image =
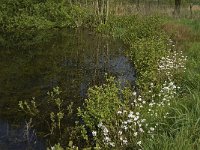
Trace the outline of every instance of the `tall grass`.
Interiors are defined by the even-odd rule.
[[[155,139],[151,141],[147,140],[145,143],[144,149],[151,150],[157,150],[161,149],[166,150],[196,150],[200,149],[200,91],[200,68],[199,70],[200,62],[200,42],[196,39],[191,38],[181,42],[185,44],[185,53],[188,57],[187,68],[186,72],[184,73],[184,77],[182,82],[183,92],[181,95],[172,106],[171,109],[170,116],[164,125],[163,132],[158,134]],[[199,39],[200,34],[196,34],[200,31],[199,21],[195,20],[188,20],[184,19],[179,22],[191,28],[192,33],[191,37],[198,36]]]

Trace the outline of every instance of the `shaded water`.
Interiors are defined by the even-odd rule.
[[[82,105],[83,101],[86,96],[86,92],[89,87],[103,82],[105,73],[116,76],[124,85],[126,81],[133,83],[135,78],[134,70],[127,57],[124,56],[124,51],[126,47],[120,42],[108,38],[104,38],[99,35],[95,35],[87,31],[70,31],[65,29],[59,32],[54,33],[54,38],[47,44],[45,44],[27,48],[18,48],[16,49],[12,48],[6,49],[4,48],[0,49],[0,150],[19,150],[28,149],[28,147],[32,147],[34,149],[45,149],[42,140],[37,140],[33,130],[29,133],[35,138],[32,143],[33,144],[28,143],[26,138],[24,137],[25,123],[25,119],[22,113],[19,112],[18,101],[29,99],[32,97],[36,97],[37,99],[41,99],[46,96],[47,91],[56,86],[60,87],[62,91],[62,96],[69,102],[74,101],[77,107]]]

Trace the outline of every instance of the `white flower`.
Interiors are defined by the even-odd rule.
[[[92,135],[95,136],[97,135],[97,132],[96,131],[92,131]]]
[[[55,149],[54,145],[52,148],[51,146],[51,150],[55,150]]]
[[[121,127],[124,128],[126,130],[129,128],[126,126]]]
[[[139,116],[135,116],[137,117],[134,117],[134,121],[137,121],[139,118]]]
[[[155,130],[155,128],[151,127],[150,126],[150,130],[153,131]]]
[[[122,131],[119,131],[118,134],[121,135],[122,135]]]
[[[121,141],[123,142],[123,144],[127,145],[128,142],[126,138],[125,140]]]
[[[135,92],[133,92],[133,94],[135,97],[137,93]]]
[[[136,114],[138,117],[140,113],[138,112],[136,112]]]
[[[142,119],[141,121],[142,123],[146,121],[146,119]]]
[[[129,123],[130,123],[134,121],[130,119],[126,121],[128,122]]]
[[[125,121],[122,123],[126,125],[127,123],[127,121]]]
[[[136,131],[134,134],[135,138],[138,134]]]
[[[130,111],[129,114],[133,114],[133,111]]]
[[[137,143],[138,145],[142,145],[140,144],[143,142],[139,141]]]
[[[135,118],[135,115],[131,114],[130,115],[129,113],[128,118]]]
[[[139,128],[140,133],[141,132],[143,132],[145,131],[141,128]]]
[[[105,127],[103,130],[104,133],[107,134],[109,132],[107,128]]]
[[[113,142],[108,143],[113,147],[115,147],[115,143]]]
[[[106,136],[104,140],[107,142],[110,142],[111,141],[109,137]]]
[[[103,124],[102,123],[101,121],[98,125],[99,128],[101,128]]]
[[[117,114],[122,114],[122,111],[118,111]]]
[[[122,112],[127,113],[127,111],[125,110]]]
[[[144,104],[146,104],[146,101],[141,102]]]

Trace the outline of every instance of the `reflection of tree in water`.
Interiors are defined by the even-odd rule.
[[[104,80],[105,72],[115,76],[124,83],[123,80],[134,81],[134,70],[126,57],[122,53],[124,46],[117,41],[113,41],[107,38],[103,38],[98,35],[88,34],[88,31],[77,31],[78,33],[74,31],[67,31],[57,34],[55,40],[47,45],[40,46],[39,48],[33,48],[29,50],[25,49],[26,50],[20,49],[0,50],[0,68],[1,66],[0,75],[0,119],[10,120],[23,120],[24,117],[18,111],[18,101],[29,99],[35,96],[37,101],[45,100],[46,92],[56,86],[59,86],[62,90],[63,99],[66,100],[66,105],[73,101],[77,107],[81,105],[86,94],[87,88],[96,84],[101,84]]]

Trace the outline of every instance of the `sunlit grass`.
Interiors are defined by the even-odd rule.
[[[144,145],[144,149],[151,150],[191,150],[196,149],[196,150],[200,149],[200,91],[200,50],[200,42],[194,42],[193,38],[186,41],[182,41],[186,47],[185,53],[188,57],[187,66],[186,65],[187,70],[184,74],[184,77],[181,85],[183,88],[183,92],[180,96],[171,107],[170,116],[166,122],[164,122],[163,129],[163,133],[159,133],[152,141],[148,139]],[[200,27],[199,21],[185,20],[180,20],[181,23],[186,25],[191,28],[192,33],[190,34],[197,36],[199,40],[200,34]]]

